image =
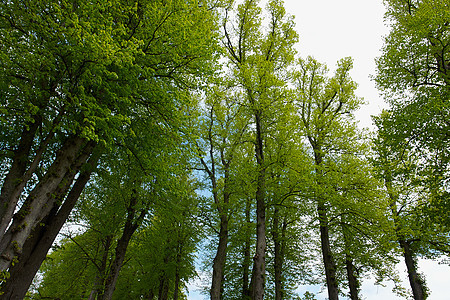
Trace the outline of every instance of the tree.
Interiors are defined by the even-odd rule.
[[[267,263],[268,283],[266,290],[267,296],[276,299],[289,299],[293,297],[298,284],[308,282],[313,278],[313,273],[309,267],[308,262],[313,254],[309,250],[314,241],[310,241],[309,217],[314,212],[314,207],[309,201],[305,200],[310,189],[311,180],[312,164],[303,141],[298,138],[302,132],[298,126],[299,120],[292,106],[286,105],[291,113],[282,115],[283,120],[274,126],[266,141],[266,156],[270,164],[267,170],[267,230],[270,234],[268,236],[268,253],[270,258]]]
[[[206,5],[200,6],[195,2],[171,1],[163,5],[150,1],[131,3],[115,1],[98,5],[88,1],[43,3],[39,1],[1,2],[0,33],[3,42],[0,49],[1,63],[1,136],[2,180],[0,219],[0,268],[5,280],[13,261],[20,260],[26,249],[31,250],[44,241],[40,239],[27,246],[31,232],[40,230],[39,225],[50,219],[64,207],[70,211],[70,205],[63,206],[70,198],[74,204],[90,176],[78,176],[88,160],[95,166],[93,154],[107,150],[133,134],[130,125],[132,112],[145,112],[161,126],[177,126],[177,109],[188,102],[176,92],[181,89],[198,87],[201,77],[212,69],[210,62],[215,50],[215,29],[214,15]],[[61,225],[48,225],[55,237]],[[37,268],[22,270],[20,274],[32,274]],[[29,283],[19,283],[12,278],[16,286],[27,287]],[[51,241],[44,248],[50,248]]]
[[[448,48],[450,27],[449,22],[450,8],[445,1],[435,0],[403,1],[386,1],[387,17],[391,24],[392,29],[385,41],[382,55],[377,61],[378,72],[375,79],[379,89],[383,92],[393,114],[390,118],[396,119],[389,125],[394,126],[390,133],[394,139],[410,139],[410,144],[416,153],[421,155],[420,163],[429,175],[424,177],[423,184],[441,192],[445,190],[446,179],[449,175],[449,138],[447,134],[449,127],[449,107],[448,100],[450,93],[450,56]],[[441,201],[448,201],[445,197],[441,197]]]
[[[217,213],[219,226],[217,248],[216,254],[213,260],[213,270],[210,293],[211,299],[218,300],[222,298],[229,233],[229,223],[231,216],[232,201],[235,196],[236,168],[236,157],[238,153],[238,147],[242,147],[244,135],[248,132],[248,120],[242,114],[242,109],[239,105],[239,95],[232,88],[218,85],[211,88],[206,96],[204,105],[205,109],[200,121],[200,137],[198,147],[199,152],[201,152],[199,169],[205,173],[208,183],[208,191],[212,194],[213,206]]]
[[[348,58],[339,61],[333,77],[327,78],[328,68],[309,56],[307,59],[298,59],[298,68],[294,73],[294,79],[296,98],[296,104],[303,132],[310,146],[314,162],[314,176],[315,180],[314,197],[316,204],[319,223],[322,253],[325,270],[329,299],[338,299],[339,290],[336,274],[336,262],[331,248],[329,232],[330,227],[328,214],[333,207],[333,192],[327,182],[327,175],[329,166],[328,161],[333,159],[334,153],[346,149],[341,146],[355,137],[351,133],[354,127],[350,122],[352,118],[352,112],[362,103],[361,99],[355,96],[356,83],[351,80],[349,72],[352,67],[352,60]]]
[[[230,68],[234,73],[236,80],[242,87],[246,98],[244,103],[249,115],[253,116],[255,154],[257,167],[256,194],[256,251],[254,257],[252,280],[252,299],[263,299],[264,295],[265,275],[266,233],[266,176],[267,162],[265,158],[265,142],[273,124],[277,119],[276,117],[285,103],[283,91],[287,66],[292,62],[294,54],[292,47],[297,41],[298,36],[294,29],[293,19],[287,15],[283,6],[279,1],[268,1],[267,10],[269,14],[268,29],[266,33],[261,32],[260,8],[258,6],[258,1],[247,0],[238,6],[236,14],[236,22],[230,22],[229,9],[226,9],[223,23],[224,35],[224,43]]]
[[[169,291],[176,299],[182,292],[182,284],[195,275],[192,255],[199,239],[199,230],[192,230],[190,224],[195,221],[197,199],[193,191],[194,185],[179,173],[163,186],[164,178],[159,177],[157,183],[142,182],[140,191],[134,183],[136,178],[131,173],[123,174],[112,172],[95,181],[96,185],[88,188],[83,200],[78,207],[76,220],[89,229],[75,236],[69,236],[48,258],[44,268],[43,280],[37,289],[39,293],[35,298],[51,296],[66,299],[88,297],[92,299],[114,299],[131,298],[135,299],[152,294],[161,299],[168,299]],[[54,279],[61,277],[73,278],[62,282]],[[77,261],[82,261],[83,265],[73,269]],[[71,286],[73,280],[81,282],[79,286]],[[111,197],[116,197],[121,200],[112,201]],[[159,282],[154,286],[148,282]],[[177,185],[177,190],[169,188]],[[126,278],[132,272],[132,278]],[[64,292],[71,289],[71,293]]]
[[[375,80],[390,105],[389,111],[384,113],[376,120],[379,130],[378,150],[380,170],[392,203],[392,213],[397,216],[397,235],[405,256],[411,285],[415,299],[425,299],[427,294],[423,281],[416,272],[415,259],[417,247],[425,254],[430,246],[413,246],[429,239],[424,237],[421,232],[428,226],[435,226],[440,229],[434,231],[444,235],[448,234],[448,217],[441,209],[443,204],[449,202],[447,182],[449,175],[449,139],[447,134],[449,127],[449,112],[448,99],[450,94],[449,77],[450,72],[449,39],[449,26],[450,6],[444,1],[425,0],[413,1],[386,1],[387,17],[391,24],[391,31],[385,42],[382,55],[377,61],[378,73]],[[420,222],[419,228],[410,228],[400,220],[406,220],[411,215],[415,215]],[[446,242],[436,237],[437,252],[448,254]],[[410,201],[409,210],[403,213],[404,201]],[[427,199],[427,203],[417,200],[419,196]],[[412,242],[416,238],[420,239],[418,243]],[[404,178],[403,184],[399,183],[400,178]],[[436,213],[442,216],[436,219]]]
[[[376,156],[374,162],[379,176],[383,179],[389,199],[389,210],[394,229],[394,240],[398,245],[404,258],[408,273],[409,282],[415,299],[426,299],[428,292],[423,275],[417,271],[417,256],[433,258],[440,254],[449,254],[448,225],[443,219],[434,217],[437,212],[434,208],[440,196],[435,194],[434,190],[423,184],[423,176],[429,176],[428,172],[423,173],[421,169],[422,158],[420,153],[415,152],[408,139],[399,139],[391,130],[396,127],[391,125],[397,118],[390,112],[386,111],[375,119],[378,129],[378,133],[375,143]]]

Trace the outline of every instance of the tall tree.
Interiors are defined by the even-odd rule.
[[[417,207],[409,205],[409,212],[415,211],[419,220],[429,220],[428,226],[439,226],[440,232],[447,231],[445,224],[449,224],[448,216],[442,210],[439,218],[434,217],[444,203],[449,203],[447,182],[449,175],[449,137],[447,133],[449,129],[450,65],[450,26],[449,22],[450,8],[446,1],[432,0],[396,0],[386,2],[387,11],[386,15],[391,24],[391,31],[385,40],[382,56],[377,60],[378,72],[376,78],[376,83],[390,105],[389,112],[385,112],[377,121],[379,131],[378,150],[382,172],[392,204],[392,212],[400,220],[405,218],[403,203],[407,197],[411,203],[419,203],[412,200],[419,195],[428,199],[428,204],[422,203]],[[411,243],[419,232],[413,230],[406,235],[403,228],[409,228],[402,221],[398,221],[397,230],[404,254],[408,256],[407,262],[410,282],[415,299],[426,299],[426,290],[422,281],[415,268],[414,257],[418,254]],[[446,253],[446,242],[438,241],[437,245],[438,251]],[[398,180],[403,177],[405,181],[403,185]]]
[[[330,245],[330,227],[328,214],[333,207],[332,198],[334,193],[327,183],[327,161],[332,159],[334,153],[340,150],[340,140],[348,140],[349,136],[345,136],[353,125],[349,123],[353,117],[352,113],[362,103],[361,99],[355,96],[356,83],[348,76],[352,66],[352,60],[348,58],[339,61],[334,76],[330,78],[326,77],[329,69],[309,56],[307,59],[299,59],[298,68],[294,74],[294,81],[296,88],[296,103],[298,112],[300,116],[300,123],[311,149],[314,160],[314,169],[315,185],[314,198],[316,205],[319,224],[322,252],[329,298],[331,300],[338,300],[339,290],[336,274],[336,262]]]
[[[423,184],[435,189],[437,195],[445,191],[445,182],[449,175],[449,137],[447,133],[449,129],[449,105],[448,100],[450,96],[450,26],[449,22],[450,8],[445,1],[437,0],[421,0],[415,1],[398,0],[394,1],[386,1],[387,17],[391,24],[391,33],[386,37],[382,55],[377,61],[378,72],[375,79],[379,89],[383,92],[393,114],[394,121],[389,124],[393,127],[390,134],[394,140],[409,139],[414,152],[421,156],[421,169],[427,169],[428,176],[424,176]],[[440,201],[448,201],[448,197],[444,196]]]
[[[244,135],[247,134],[249,121],[243,114],[240,106],[239,95],[233,87],[215,86],[207,93],[204,105],[205,107],[204,116],[201,117],[200,139],[198,145],[199,151],[205,154],[200,156],[200,168],[205,174],[209,183],[209,191],[212,195],[213,203],[218,216],[218,238],[216,254],[213,260],[213,272],[210,293],[211,299],[218,300],[222,299],[223,285],[229,234],[229,224],[231,216],[232,199],[236,193],[234,189],[236,178],[236,161],[235,156],[239,155],[238,147],[242,147]]]
[[[378,133],[375,142],[376,157],[374,161],[378,174],[384,182],[389,199],[389,212],[394,228],[394,240],[400,249],[408,271],[408,278],[415,299],[426,299],[428,292],[423,275],[418,272],[417,260],[419,256],[432,258],[440,254],[449,254],[450,244],[448,237],[448,224],[445,220],[447,216],[436,217],[436,213],[440,215],[440,209],[436,209],[436,203],[442,203],[442,195],[436,194],[435,190],[424,183],[423,178],[429,176],[429,170],[421,170],[422,155],[414,150],[415,145],[411,145],[409,138],[398,139],[397,135],[391,132],[396,128],[391,124],[397,120],[392,112],[385,111],[375,119],[378,127]]]
[[[24,249],[34,249],[33,245],[25,247],[31,232],[37,231],[43,220],[58,211],[69,198],[69,191],[73,191],[72,198],[82,189],[87,180],[72,184],[99,144],[105,150],[133,134],[129,126],[132,112],[137,108],[159,121],[162,126],[176,126],[176,110],[186,102],[174,94],[177,89],[197,87],[200,77],[211,69],[210,60],[215,50],[215,27],[214,16],[207,6],[199,6],[196,2],[170,1],[164,5],[149,1],[130,3],[114,1],[99,5],[86,1],[44,3],[30,0],[1,2],[0,30],[2,38],[1,53],[1,129],[2,188],[0,198],[0,269],[5,279],[13,261],[20,260]],[[40,238],[36,243],[44,242]]]
[[[252,280],[252,299],[263,299],[264,295],[265,275],[266,233],[266,176],[267,162],[265,158],[265,142],[273,124],[277,122],[277,113],[281,112],[284,102],[283,88],[285,83],[287,67],[293,60],[294,53],[292,46],[297,42],[298,36],[294,29],[293,18],[287,15],[281,1],[271,1],[267,2],[268,20],[268,27],[267,32],[262,32],[261,17],[261,11],[256,0],[247,0],[238,5],[234,21],[230,21],[230,11],[226,9],[223,25],[224,33],[224,44],[226,48],[230,69],[234,72],[237,81],[242,87],[246,97],[244,104],[253,118],[254,134],[254,145],[257,168],[256,185],[256,251],[254,257]]]

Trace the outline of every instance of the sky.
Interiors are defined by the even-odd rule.
[[[358,84],[357,95],[364,98],[367,104],[356,114],[362,127],[372,127],[371,115],[376,115],[386,106],[376,90],[374,82],[369,77],[375,74],[375,58],[380,56],[383,43],[383,36],[387,35],[389,29],[384,25],[383,18],[385,10],[381,0],[316,0],[312,1],[302,0],[285,0],[285,9],[289,14],[294,15],[300,39],[297,49],[300,57],[312,56],[321,62],[326,63],[330,70],[334,70],[339,59],[349,56],[354,59],[354,68],[351,73],[352,77]]]
[[[285,0],[285,8],[288,13],[295,16],[296,28],[300,37],[297,49],[300,57],[312,56],[322,63],[326,63],[330,70],[334,70],[338,60],[344,57],[351,56],[354,60],[354,68],[351,73],[352,79],[358,83],[357,95],[364,98],[367,104],[358,111],[356,115],[361,127],[373,128],[370,115],[378,115],[386,105],[376,89],[375,84],[369,77],[376,74],[375,58],[381,55],[380,49],[383,45],[383,36],[388,35],[389,29],[384,23],[383,18],[385,10],[381,0]],[[449,285],[450,271],[449,265],[440,265],[436,262],[420,260],[419,265],[420,271],[424,272],[431,294],[428,300],[449,300],[446,284]],[[392,293],[392,285],[382,286],[374,285],[373,280],[368,279],[364,281],[361,294],[367,300],[395,300],[402,299]],[[198,294],[194,283],[190,287],[189,300],[202,300],[207,298]],[[402,263],[399,267],[401,278],[407,283],[407,275]],[[307,290],[316,293],[320,291],[319,287],[300,287],[302,293]],[[326,290],[316,295],[318,300],[326,299]]]

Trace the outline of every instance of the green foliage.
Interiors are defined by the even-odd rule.
[[[450,81],[449,32],[450,8],[445,0],[387,0],[387,18],[392,28],[379,59],[376,82],[392,107],[374,119],[379,131],[371,146],[366,133],[358,129],[353,113],[364,103],[356,94],[357,83],[349,76],[354,63],[351,58],[340,59],[331,75],[327,66],[310,57],[296,59],[294,47],[298,40],[293,17],[286,13],[282,1],[272,0],[262,10],[257,0],[233,1],[131,1],[114,0],[97,3],[83,0],[50,2],[28,0],[0,2],[0,158],[0,179],[4,180],[22,136],[37,124],[29,161],[48,137],[50,142],[37,171],[26,187],[30,189],[39,182],[64,140],[72,134],[102,144],[106,150],[70,220],[88,229],[62,240],[47,257],[41,269],[42,280],[31,298],[82,299],[102,290],[115,254],[115,248],[128,221],[137,227],[131,239],[113,299],[153,299],[165,291],[170,298],[186,299],[186,283],[197,276],[195,266],[200,241],[204,238],[206,247],[202,253],[206,271],[210,270],[217,244],[220,222],[226,217],[228,228],[228,244],[222,297],[228,299],[243,299],[244,280],[250,280],[255,255],[257,207],[255,199],[263,201],[267,244],[265,250],[266,298],[275,298],[278,274],[284,298],[311,300],[316,296],[308,291],[301,297],[295,294],[298,284],[324,282],[324,270],[318,261],[321,251],[317,227],[327,226],[340,292],[344,295],[346,282],[345,264],[349,259],[357,270],[358,279],[374,274],[378,283],[391,278],[397,285],[398,277],[394,269],[399,254],[398,239],[407,241],[416,255],[432,259],[450,253],[449,230],[449,113]],[[193,179],[192,169],[204,172],[200,183]],[[318,217],[318,206],[326,211],[326,217]],[[219,55],[224,65],[217,64]]]
[[[96,265],[102,261],[103,251],[110,251],[110,249],[103,250],[101,246],[103,245],[102,235],[94,231],[88,231],[83,234],[70,239],[65,239],[59,247],[53,249],[52,253],[48,256],[41,267],[41,271],[44,275],[37,293],[33,298],[38,299],[44,298],[50,296],[61,299],[88,298],[94,281],[97,274]]]
[[[387,188],[392,200],[396,205],[393,209],[400,234],[410,239],[420,240],[417,251],[423,255],[432,257],[441,253],[448,253],[447,229],[449,216],[442,208],[442,204],[448,203],[449,153],[449,139],[447,135],[449,114],[448,100],[450,95],[449,76],[450,55],[448,49],[450,29],[449,25],[450,7],[446,1],[434,0],[422,0],[418,1],[387,1],[387,17],[392,26],[390,35],[386,38],[382,56],[378,60],[378,73],[375,79],[391,107],[375,119],[378,129],[378,137],[376,145],[377,157],[376,163],[379,175],[391,186]]]
[[[446,181],[449,175],[449,138],[445,133],[450,129],[447,121],[449,117],[450,77],[450,55],[447,47],[450,41],[450,28],[447,20],[450,15],[450,8],[446,1],[434,0],[423,1],[387,1],[387,16],[392,24],[392,29],[385,42],[382,55],[378,60],[378,73],[375,79],[379,87],[390,104],[391,120],[386,130],[389,134],[389,138],[413,152],[415,156],[420,157],[418,161],[420,165],[419,170],[423,172],[423,184],[432,189],[438,190],[436,194],[445,195]]]

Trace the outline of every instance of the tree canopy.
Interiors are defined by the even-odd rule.
[[[401,281],[409,281],[410,289],[396,291],[399,295],[423,300],[431,293],[417,262],[419,258],[446,261],[450,253],[449,140],[450,5],[445,0],[386,0],[386,21],[392,26],[378,59],[375,81],[389,108],[373,118],[376,128],[372,131],[360,129],[354,114],[365,101],[358,96],[357,79],[351,77],[354,60],[350,57],[341,58],[333,68],[295,50],[301,36],[295,30],[295,18],[286,11],[282,0],[219,0],[110,1],[64,0],[59,1],[13,0],[0,2],[0,299],[187,299],[191,281],[202,277],[204,293],[214,300],[239,299],[315,299],[314,293],[297,294],[301,284],[319,284],[327,290],[329,299],[363,299],[362,282],[371,277],[379,284],[391,280],[397,288]],[[395,266],[403,259],[409,273],[402,279]]]

